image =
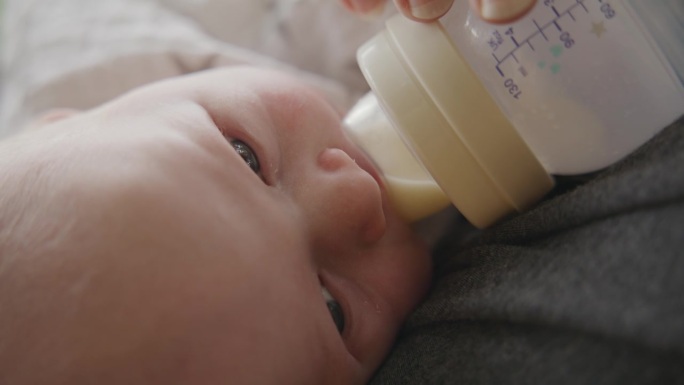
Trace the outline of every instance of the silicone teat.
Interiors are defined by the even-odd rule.
[[[412,154],[380,108],[374,94],[370,93],[361,98],[358,102],[345,117],[344,124],[351,137],[371,158],[382,174],[390,199],[398,213],[410,223],[426,217],[446,207],[451,203],[449,199],[433,179]]]

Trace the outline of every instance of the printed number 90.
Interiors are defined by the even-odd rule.
[[[615,11],[609,3],[603,3],[600,8],[606,19],[610,19],[614,17],[616,13]]]

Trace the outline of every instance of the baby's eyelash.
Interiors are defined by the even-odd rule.
[[[342,307],[337,300],[335,300],[327,289],[323,286],[321,286],[321,290],[327,306],[330,312],[334,322],[340,334],[344,333],[345,323],[345,318],[344,313]]]

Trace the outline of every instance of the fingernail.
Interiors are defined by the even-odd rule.
[[[409,0],[410,12],[415,18],[423,20],[434,20],[444,15],[450,8],[454,0]],[[460,1],[462,0],[455,0]]]
[[[481,17],[486,20],[491,21],[505,21],[514,19],[518,17],[532,6],[536,0],[481,0],[480,9]]]
[[[371,1],[349,0],[351,7],[355,13],[364,18],[369,19],[374,19],[378,17],[383,14],[385,6],[385,1]]]

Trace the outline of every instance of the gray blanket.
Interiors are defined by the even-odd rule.
[[[581,183],[561,183],[557,192],[536,208],[486,231],[463,238],[463,223],[454,223],[453,230],[437,251],[436,280],[428,299],[410,318],[391,355],[372,381],[373,385],[390,384],[656,384],[684,383],[684,121],[683,117],[625,160]]]

